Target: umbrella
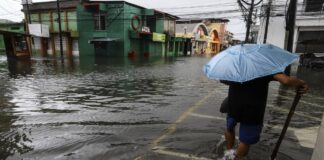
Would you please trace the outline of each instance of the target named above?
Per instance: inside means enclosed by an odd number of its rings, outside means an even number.
[[[238,82],[243,82],[251,80],[257,78],[281,72],[283,72],[287,66],[293,62],[298,59],[298,55],[289,52],[285,50],[270,44],[241,44],[229,48],[221,52],[213,57],[204,67],[204,72],[208,78],[218,80],[224,80]]]

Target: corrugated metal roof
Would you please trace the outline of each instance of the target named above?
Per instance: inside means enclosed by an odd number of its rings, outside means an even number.
[[[129,2],[126,0],[88,0],[91,2],[124,2],[130,5],[131,5],[141,8],[145,9],[145,7],[139,5]]]

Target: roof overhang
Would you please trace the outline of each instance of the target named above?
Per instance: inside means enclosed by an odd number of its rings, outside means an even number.
[[[10,31],[0,30],[0,34],[9,35],[21,35],[26,36],[30,36],[32,35],[24,33],[18,32],[14,32]]]
[[[117,41],[120,39],[116,38],[96,38],[89,40],[88,43],[99,42],[110,42]]]

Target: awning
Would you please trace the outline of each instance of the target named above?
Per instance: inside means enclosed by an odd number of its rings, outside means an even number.
[[[32,35],[22,32],[17,32],[4,30],[0,30],[0,34],[13,35],[21,35],[26,36],[30,36]]]
[[[92,39],[88,41],[88,43],[99,42],[110,42],[120,40],[117,38],[94,38],[96,39]]]

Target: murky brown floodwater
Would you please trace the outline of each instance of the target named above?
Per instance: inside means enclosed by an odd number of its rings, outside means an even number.
[[[197,104],[198,108],[181,120],[173,132],[160,139],[159,146],[181,153],[200,157],[213,158],[219,157],[223,147],[222,136],[225,115],[219,114],[218,109],[220,103],[227,93],[227,87],[216,81],[209,80],[202,74],[202,67],[209,59],[200,57],[188,57],[172,59],[163,59],[130,61],[126,59],[87,58],[79,60],[65,60],[63,64],[58,60],[39,58],[34,58],[30,61],[7,61],[4,56],[0,56],[0,159],[129,159],[133,159],[140,156],[150,159],[181,159],[181,156],[159,153],[151,149],[154,140],[167,132],[169,127],[184,113],[207,95],[212,94],[201,103]],[[307,81],[311,88],[310,92],[304,96],[298,106],[285,140],[280,149],[279,158],[305,160],[310,159],[322,113],[324,109],[323,102],[324,96],[324,71],[304,69],[299,69],[297,75]],[[269,155],[277,139],[294,95],[293,90],[282,87],[274,81],[270,87],[264,131],[261,142],[252,148],[248,159],[263,159]]]

